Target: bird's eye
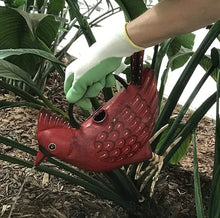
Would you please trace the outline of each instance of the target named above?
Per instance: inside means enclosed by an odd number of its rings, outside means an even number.
[[[48,146],[49,149],[51,150],[55,150],[56,146],[54,143],[50,143]]]

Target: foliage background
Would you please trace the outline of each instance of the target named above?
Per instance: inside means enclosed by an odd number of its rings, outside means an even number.
[[[56,69],[62,79],[64,76],[64,64],[60,62],[64,56],[68,57],[66,52],[71,44],[82,34],[83,34],[89,46],[96,41],[91,28],[99,24],[103,16],[90,21],[90,14],[97,9],[101,1],[91,7],[84,0],[85,14],[80,9],[82,2],[67,0],[65,5],[65,1],[4,1],[10,8],[0,7],[0,20],[1,24],[0,37],[2,42],[0,49],[0,83],[1,87],[13,92],[23,100],[13,102],[1,101],[1,109],[13,107],[27,106],[38,109],[43,106],[49,108],[54,112],[61,114],[69,119],[69,114],[52,104],[44,95],[45,86],[48,76]],[[170,39],[154,47],[153,57],[146,59],[146,65],[153,68],[158,78],[162,77],[159,89],[160,97],[159,103],[161,111],[160,115],[155,126],[155,131],[161,128],[164,124],[168,123],[169,127],[151,146],[159,154],[163,154],[166,149],[176,138],[181,137],[181,139],[166,157],[164,163],[177,163],[185,154],[188,148],[190,139],[194,137],[194,131],[199,121],[219,97],[218,91],[207,99],[203,103],[187,121],[182,121],[183,117],[197,93],[211,73],[214,80],[218,81],[219,57],[219,49],[213,49],[213,56],[211,61],[210,54],[205,55],[213,40],[218,37],[220,30],[220,25],[218,21],[210,30],[196,51],[193,51],[194,35],[188,34]],[[114,202],[127,209],[129,213],[134,214],[133,208],[129,208],[130,202],[143,206],[149,202],[149,184],[141,193],[139,189],[142,183],[149,173],[148,171],[136,181],[134,175],[137,167],[135,163],[128,174],[120,168],[104,174],[111,184],[107,186],[104,181],[97,179],[54,158],[48,160],[60,169],[56,169],[41,165],[36,170],[47,172],[71,183],[81,185],[91,192]],[[205,212],[211,217],[218,217],[220,212],[218,191],[219,187],[219,127],[218,106],[217,104],[216,127],[216,150],[214,170],[214,176],[211,193],[209,210]],[[188,80],[195,70],[199,63],[207,72],[194,90],[190,88],[191,94],[176,118],[170,117]],[[117,2],[123,10],[127,20],[132,20],[146,9],[145,3],[141,0],[135,2],[135,8],[132,2],[123,0]],[[187,62],[165,105],[162,104],[162,98],[169,71],[183,66]],[[199,217],[203,217],[204,213],[201,199],[199,177],[196,163],[195,166],[195,189],[197,212]],[[16,141],[0,136],[1,144],[6,144],[30,154],[36,155],[36,151]],[[55,50],[72,26],[78,28],[69,45],[60,51]],[[0,154],[0,159],[29,167],[31,167],[33,163],[4,154]],[[113,94],[111,89],[103,89],[105,100],[109,99]],[[95,109],[100,106],[96,98],[91,100]],[[110,1],[106,1],[111,15],[114,10]],[[166,69],[160,68],[167,55]],[[124,72],[129,82],[129,67]],[[142,195],[146,198],[143,205],[139,201]],[[197,162],[196,149],[194,149],[194,161]],[[66,19],[67,10],[70,14],[70,20]],[[83,111],[85,117],[89,115],[88,111]],[[148,166],[148,161],[142,167]],[[11,18],[6,20],[6,15]],[[7,45],[7,36],[9,44]]]

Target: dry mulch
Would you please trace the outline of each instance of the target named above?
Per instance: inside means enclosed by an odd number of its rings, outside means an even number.
[[[120,207],[109,201],[101,199],[88,192],[83,187],[71,185],[60,179],[58,179],[45,173],[41,173],[18,165],[5,162],[0,160],[0,217],[8,217],[17,196],[18,198],[11,217],[44,217],[48,218],[53,217],[61,218],[70,217],[117,217],[124,218],[129,217],[126,211]],[[165,166],[159,177],[152,202],[152,208],[144,209],[142,217],[158,217],[189,218],[196,217],[194,201],[193,178],[193,168],[192,147],[190,147],[188,153],[176,166]],[[36,130],[38,110],[26,108],[0,109],[0,135],[10,138],[37,150]],[[214,155],[214,139],[215,125],[213,120],[205,117],[199,124],[197,130],[197,138],[199,167],[204,205],[207,210]],[[59,81],[54,79],[48,81],[48,87],[46,93],[52,101],[62,109],[67,111],[67,105],[59,86]],[[0,152],[12,156],[19,157],[25,160],[34,161],[34,157],[30,155],[25,154],[0,143]],[[0,100],[8,100],[12,101],[18,99],[13,94],[4,92],[4,90],[0,90]],[[21,192],[18,197],[19,190],[24,182],[25,178],[27,179]],[[81,119],[80,115],[77,119]],[[155,210],[154,214],[151,213]]]

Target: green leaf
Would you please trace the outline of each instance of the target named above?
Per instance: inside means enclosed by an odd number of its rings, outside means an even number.
[[[181,47],[179,51],[169,59],[169,65],[172,71],[181,67],[186,63],[190,56],[192,56],[194,52],[191,50],[187,48]]]
[[[211,189],[211,193],[209,205],[209,217],[218,218],[220,217],[220,209],[219,205],[220,201],[220,194],[219,196],[220,190],[220,166],[219,164],[216,168],[215,174],[212,181]]]
[[[15,0],[14,2],[14,6],[17,7],[19,7],[25,4],[26,0]]]
[[[194,44],[195,34],[191,33],[187,34],[186,34],[178,36],[173,39],[167,52],[167,54],[169,58],[173,56],[178,53],[181,48],[182,47],[187,48],[191,50],[193,49]]]
[[[5,49],[28,48],[45,50],[49,51],[48,47],[50,47],[52,43],[56,36],[59,26],[59,24],[52,15],[43,15],[45,14],[32,15],[22,10],[3,7],[0,7],[0,49]],[[37,71],[37,67],[42,60],[42,59],[36,56],[24,54],[24,55],[17,57],[11,57],[7,60],[15,64],[32,75],[33,77]]]
[[[40,107],[45,106],[42,102],[38,100],[28,93],[22,90],[21,89],[9,84],[5,82],[0,80],[0,87],[1,87],[7,90],[12,92],[17,96],[19,96],[24,100],[30,103],[36,104],[42,106]]]
[[[63,80],[65,76],[64,74],[65,74],[61,66],[59,65],[66,66],[61,62],[52,54],[48,52],[42,50],[36,49],[2,49],[4,50],[0,50],[0,59],[4,59],[13,56],[22,55],[20,56],[31,54],[31,55],[35,55],[41,58],[43,58],[52,62],[54,66],[55,67],[62,78]],[[45,73],[44,76],[41,76],[41,80],[42,78],[43,80],[46,75]]]
[[[28,16],[26,12],[22,11],[20,12],[24,14],[24,16],[23,16],[17,11],[21,11],[9,8],[4,7],[0,7],[0,27],[1,25],[0,34],[0,48],[3,49],[8,48],[12,48],[27,47],[27,45],[31,40],[33,45],[33,39],[34,41],[33,29],[30,20],[28,20]]]
[[[170,44],[169,48],[167,52],[168,58],[171,59],[171,58],[179,53],[187,53],[191,51],[192,51],[194,43],[195,35],[191,33],[187,34],[175,37]],[[186,63],[190,56],[191,55],[185,55],[180,57],[174,61],[172,66],[171,69],[174,70],[182,66]]]
[[[59,12],[62,12],[65,6],[65,0],[50,0],[48,5],[47,12],[48,14],[52,14],[57,16],[61,13]]]
[[[41,165],[36,167],[36,170],[46,172],[57,177],[57,178],[61,178],[73,184],[81,185],[81,186],[86,188],[90,192],[106,198],[107,199],[114,201],[120,205],[126,208],[128,205],[122,198],[111,189],[109,188],[104,184],[91,177],[83,172],[82,172],[67,164],[58,160],[49,157],[48,161],[71,173],[72,175],[76,175],[80,177],[81,178],[79,178],[75,176],[74,177],[66,174],[68,173],[64,173],[59,170],[54,170],[51,168]],[[19,143],[16,141],[14,141],[2,136],[0,136],[0,146],[1,144],[2,143],[8,145],[30,154],[35,155],[37,154],[37,151],[24,145]],[[33,167],[33,163],[5,155],[0,153],[0,160],[2,160],[14,163],[25,166],[26,167]]]
[[[217,76],[217,87],[216,106],[216,124],[215,143],[215,153],[214,158],[213,177],[211,187],[210,197],[209,202],[209,207],[208,211],[209,213],[209,217],[217,218],[220,217],[220,194],[219,196],[220,190],[220,113],[219,115],[220,104],[219,100],[220,96],[220,71]]]
[[[192,135],[189,135],[177,150],[172,156],[170,160],[169,161],[170,164],[177,164],[182,158],[186,153],[190,144],[191,136]],[[173,122],[174,122],[174,119],[173,119],[168,123],[170,123],[168,128],[164,131],[156,148],[156,153],[157,153],[163,144],[169,131],[171,127]],[[174,135],[177,135],[181,130],[183,126],[183,124],[179,124],[179,126],[180,127],[176,128],[176,133],[175,131]]]
[[[189,136],[186,138],[184,142],[182,142],[182,143],[177,150],[173,155],[169,161],[170,164],[177,164],[186,154],[188,150],[190,143],[191,139],[191,135],[187,135]]]
[[[181,95],[189,80],[197,66],[200,62],[205,53],[209,47],[219,34],[220,32],[220,21],[217,21],[213,26],[205,37],[201,44],[188,63],[181,75],[178,81],[175,85],[171,92],[165,105],[163,108],[162,112],[160,114],[154,127],[154,132],[158,131],[161,127],[165,125],[169,119]],[[154,150],[158,141],[159,140],[155,140],[152,144],[152,149]]]
[[[12,102],[4,101],[0,101],[0,109],[10,108],[17,107],[24,107],[22,106],[27,107],[29,107],[40,110],[41,106],[42,107],[41,105],[27,102]]]
[[[54,55],[48,52],[42,50],[36,49],[3,49],[1,50],[0,51],[0,59],[4,59],[11,56],[16,55],[32,54],[43,58],[51,61],[58,64],[63,65],[65,65],[57,59]]]
[[[214,66],[215,67],[220,69],[220,49],[214,48],[212,48],[211,52],[211,56],[212,62]]]
[[[32,80],[27,72],[23,70],[17,66],[9,62],[4,60],[0,60],[0,76],[7,78],[13,79],[18,81],[22,81],[28,85],[28,87],[30,87],[32,91],[40,97],[48,107],[56,110],[56,109],[44,96],[41,92],[41,91]]]
[[[187,121],[178,137],[180,136],[181,138],[180,140],[175,146],[169,153],[164,160],[165,164],[171,158],[173,154],[185,140],[188,136],[192,134],[199,122],[203,117],[216,101],[216,92],[215,92],[200,105],[200,106],[192,115]]]
[[[0,60],[0,76],[2,77],[9,78],[15,80],[26,82],[26,83],[31,84],[33,83],[31,79],[29,74],[28,73],[17,66],[9,62],[4,60]]]
[[[167,148],[174,140],[174,139],[180,137],[176,135],[178,134],[174,134],[178,131],[176,131],[179,127],[182,120],[189,107],[198,93],[201,88],[207,79],[213,71],[214,68],[212,66],[200,80],[188,98],[185,103],[182,107],[174,121],[167,134],[165,140],[164,138],[163,144],[158,152],[158,154],[160,154],[164,152]],[[188,135],[185,136],[188,137]],[[183,140],[185,139],[184,137]]]
[[[17,8],[25,4],[26,0],[4,0],[5,5],[9,7]]]
[[[51,45],[55,38],[58,32],[60,24],[59,22],[55,20],[55,17],[51,15],[39,14],[30,14],[31,21],[34,23],[33,29],[35,30],[34,34],[35,34],[37,38],[44,42],[48,47],[51,47]],[[42,48],[43,50],[43,47]]]
[[[195,134],[192,135],[193,141],[193,167],[194,183],[195,201],[196,207],[197,217],[202,218],[204,218],[204,212],[202,200],[202,195],[201,191],[200,180],[198,168],[198,161],[197,156],[196,141]]]
[[[4,144],[20,150],[24,152],[28,153],[32,155],[36,155],[37,153],[37,151],[16,141],[12,140],[0,135],[0,146],[2,142]]]
[[[204,55],[200,62],[200,66],[206,71],[212,66],[212,61],[210,56],[206,55]],[[214,80],[217,81],[217,77],[218,69],[215,69],[212,73],[211,75]]]

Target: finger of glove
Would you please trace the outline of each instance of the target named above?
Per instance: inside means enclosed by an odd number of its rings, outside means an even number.
[[[64,85],[64,93],[67,94],[69,90],[72,86],[73,81],[74,77],[74,74],[72,74],[65,80]]]
[[[75,103],[76,105],[85,110],[90,110],[92,107],[91,101],[87,98],[83,98],[81,99]]]
[[[86,91],[85,87],[84,87],[80,85],[77,85],[76,83],[74,84],[73,85],[71,88],[70,87],[66,95],[66,99],[71,103],[74,103],[78,101],[83,97]]]
[[[76,78],[75,77],[75,82],[73,82],[72,88],[66,87],[69,88],[69,89],[66,95],[67,100],[72,103],[76,102],[83,97],[86,92],[87,88],[91,86],[91,87],[98,82],[102,81],[102,79],[106,77],[109,73],[113,72],[119,66],[121,62],[121,58],[116,57],[118,58],[109,58],[105,59],[95,66],[86,72],[80,75],[78,79]],[[91,88],[92,90],[88,92],[88,96],[96,96],[102,88],[100,88],[100,84],[97,84],[98,87]],[[77,75],[74,76],[77,77]]]
[[[86,93],[85,96],[90,98],[93,97],[97,96],[101,90],[105,87],[105,78],[104,78],[98,82],[94,83],[93,85],[88,88]]]
[[[105,87],[112,87],[116,82],[115,78],[113,74],[110,74],[106,76]]]

